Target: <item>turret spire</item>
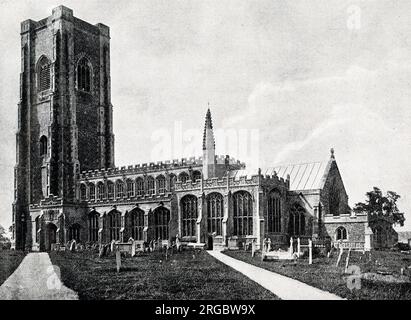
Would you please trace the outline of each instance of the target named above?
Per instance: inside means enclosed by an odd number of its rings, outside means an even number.
[[[203,150],[204,150],[211,146],[207,143],[212,143],[212,145],[215,149],[215,144],[213,131],[213,127],[211,113],[210,109],[208,108],[206,115],[204,130],[203,137]]]
[[[211,113],[210,108],[208,108],[206,115],[204,130],[203,139],[203,175],[204,179],[208,179],[215,176],[215,143],[213,129]]]

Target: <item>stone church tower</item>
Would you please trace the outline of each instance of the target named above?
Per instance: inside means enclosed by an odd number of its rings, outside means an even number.
[[[30,206],[39,204],[46,198],[57,197],[64,205],[76,203],[76,179],[80,171],[114,167],[114,142],[110,85],[110,41],[109,28],[102,24],[92,25],[73,16],[73,10],[60,6],[52,10],[52,15],[39,21],[28,20],[21,22],[21,54],[20,99],[18,106],[18,128],[16,136],[15,197],[13,205],[13,232],[15,249],[22,249],[30,246],[31,230]]]

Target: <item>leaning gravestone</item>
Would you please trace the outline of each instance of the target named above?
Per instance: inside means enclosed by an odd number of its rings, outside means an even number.
[[[106,256],[108,247],[108,245],[102,245],[99,252],[99,258],[101,258],[105,256]]]
[[[76,250],[76,242],[77,241],[73,240],[70,245],[70,252],[75,252]]]

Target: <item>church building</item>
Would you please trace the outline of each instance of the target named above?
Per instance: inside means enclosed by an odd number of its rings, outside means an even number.
[[[348,205],[348,197],[332,150],[329,158],[322,162],[293,164],[250,171],[245,164],[227,155],[216,155],[211,111],[207,111],[205,119],[202,156],[122,167],[115,167],[113,123],[113,109],[110,90],[110,33],[108,27],[100,23],[93,25],[75,17],[71,9],[60,6],[52,10],[52,15],[40,21],[27,20],[21,23],[21,54],[20,99],[18,106],[18,130],[16,134],[16,154],[13,213],[13,246],[17,249],[48,251],[56,245],[64,246],[73,239],[82,244],[105,244],[114,241],[127,242],[129,238],[142,242],[160,239],[171,244],[178,237],[180,241],[202,243],[207,248],[241,248],[253,242],[260,248],[265,238],[270,238],[273,244],[279,247],[289,244],[290,237],[321,239],[327,238],[336,243],[348,243],[352,246],[364,247],[369,230],[367,214],[355,214]]]

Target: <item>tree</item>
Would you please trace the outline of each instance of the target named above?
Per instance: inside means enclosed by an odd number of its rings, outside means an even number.
[[[357,203],[354,208],[354,212],[359,213],[366,212],[369,214],[375,214],[392,218],[395,224],[399,224],[403,227],[405,219],[404,213],[400,212],[397,206],[397,201],[400,197],[400,195],[393,191],[387,191],[385,196],[382,192],[378,187],[373,187],[373,190],[366,193],[366,199],[365,203],[361,202]]]
[[[5,228],[0,225],[0,242],[7,242],[9,240],[7,236]]]

